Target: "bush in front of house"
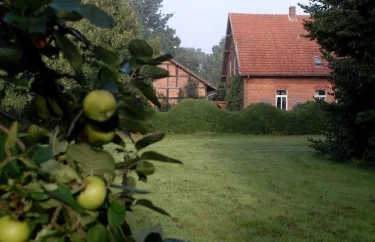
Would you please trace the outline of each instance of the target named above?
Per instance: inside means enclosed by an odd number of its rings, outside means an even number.
[[[219,109],[214,103],[203,100],[196,100],[186,99],[179,103],[166,113],[157,112],[154,116],[151,129],[155,132],[161,132],[181,134],[182,133],[202,133],[206,132],[223,133],[262,134],[298,135],[313,134],[321,134],[325,131],[327,119],[324,112],[320,108],[319,103],[315,102],[309,102],[297,105],[296,108],[288,112],[283,111],[271,105],[260,103],[251,105],[239,112],[235,112]]]

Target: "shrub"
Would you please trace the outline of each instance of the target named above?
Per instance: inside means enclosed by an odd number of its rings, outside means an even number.
[[[221,83],[219,86],[217,93],[216,92],[214,96],[213,94],[212,100],[215,101],[225,101],[226,91],[226,90],[223,84]]]
[[[243,85],[242,80],[240,76],[236,76],[231,78],[231,83],[232,85],[230,90],[226,97],[226,101],[228,102],[227,107],[229,110],[234,111],[239,111],[243,109]]]
[[[154,114],[151,130],[172,133],[195,133],[206,132],[229,133],[258,134],[280,134],[291,135],[322,134],[326,129],[326,125],[327,119],[326,115],[317,102],[311,102],[297,105],[296,108],[288,112],[283,111],[271,105],[260,103],[251,105],[242,111],[236,112],[219,109],[214,103],[203,100],[184,100],[175,106],[167,113],[162,113],[158,112]]]

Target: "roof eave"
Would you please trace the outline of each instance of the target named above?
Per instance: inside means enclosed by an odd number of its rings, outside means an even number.
[[[171,61],[171,62],[183,69],[191,75],[198,79],[198,80],[202,82],[209,87],[215,90],[219,90],[217,88],[201,77],[185,66],[176,60],[176,59],[173,58],[169,60]]]
[[[252,73],[250,74],[242,74],[239,76],[244,77],[316,77],[326,78],[330,76],[330,74],[260,74]]]

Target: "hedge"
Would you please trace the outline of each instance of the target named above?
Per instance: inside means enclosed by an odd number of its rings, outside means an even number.
[[[293,110],[286,112],[268,104],[254,104],[239,112],[235,112],[219,109],[214,103],[203,100],[192,100],[188,99],[182,101],[175,106],[168,112],[156,112],[153,118],[151,128],[153,132],[160,132],[181,134],[182,133],[202,133],[206,132],[225,133],[258,134],[306,135],[304,134],[323,134],[326,129],[327,119],[326,114],[320,108],[319,103],[315,102],[309,102],[302,104],[298,104]]]

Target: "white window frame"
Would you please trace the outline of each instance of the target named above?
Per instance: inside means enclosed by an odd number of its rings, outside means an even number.
[[[315,90],[315,93],[314,98],[318,100],[323,100],[325,103],[327,100],[327,91],[323,89],[317,89],[319,90]],[[323,95],[319,94],[320,91],[324,91],[325,94]]]
[[[284,89],[278,89],[280,90],[276,90],[276,94],[275,105],[276,107],[282,110],[284,110],[282,106],[282,105],[281,103],[281,107],[279,107],[277,106],[278,98],[281,98],[281,101],[284,97],[285,99],[286,104],[285,108],[286,107],[285,111],[289,110],[288,109],[288,91]],[[278,94],[279,91],[285,91],[286,94]]]
[[[236,73],[236,57],[234,57],[233,60],[233,74],[235,77]]]

